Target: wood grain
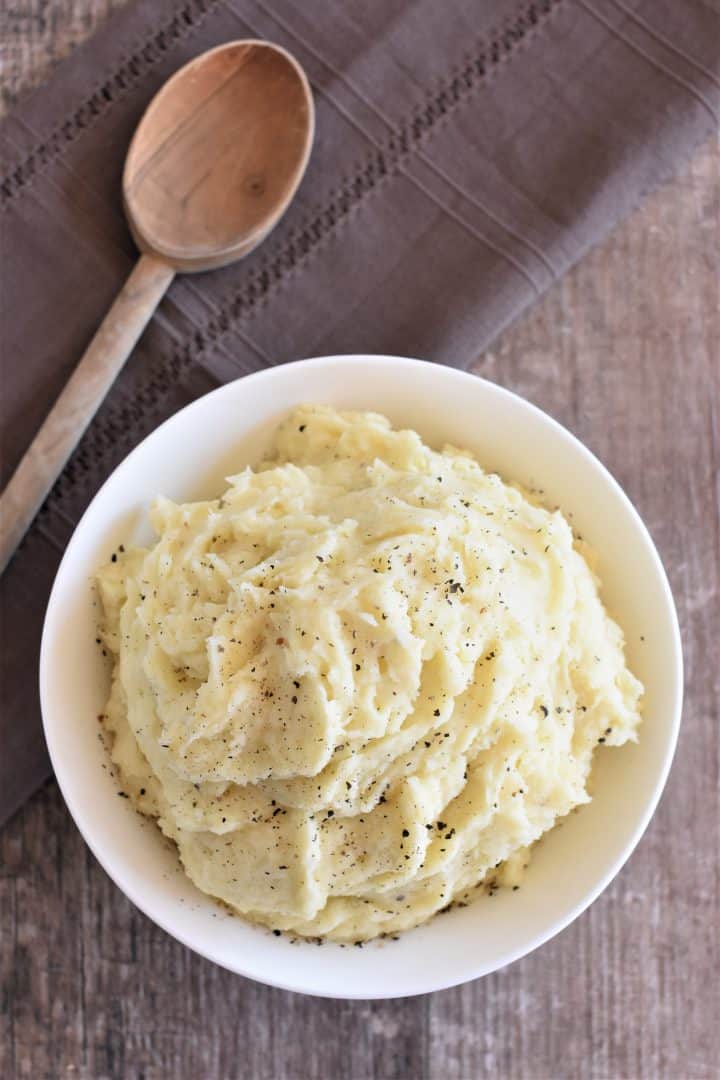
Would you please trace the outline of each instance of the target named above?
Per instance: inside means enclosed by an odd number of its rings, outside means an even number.
[[[720,631],[720,544],[716,487],[719,461],[720,323],[717,300],[720,241],[720,155],[715,144],[698,154],[680,181],[655,195],[478,360],[474,369],[530,397],[574,430],[610,467],[641,511],[660,549],[675,591],[683,632],[687,682],[683,732],[666,793],[645,839],[619,877],[585,915],[541,950],[501,972],[465,987],[406,1001],[351,1003],[309,999],[254,985],[193,956],[140,915],[107,879],[80,839],[53,784],[46,786],[0,834],[0,919],[3,1001],[0,1017],[1,1077],[163,1078],[285,1080],[461,1080],[490,1076],[502,1080],[581,1080],[585,1078],[701,1080],[716,1076],[720,1050],[718,791],[720,676],[715,658]],[[105,0],[64,0],[49,7],[41,0],[14,0],[5,55],[6,83],[14,90],[28,84],[113,6]]]
[[[145,112],[128,151],[123,178],[123,197],[127,219],[139,248],[164,258],[178,271],[196,271],[220,267],[248,255],[267,236],[285,212],[306,170],[314,135],[314,111],[312,93],[305,73],[288,53],[278,47],[255,41],[228,42],[196,57],[163,86]]]

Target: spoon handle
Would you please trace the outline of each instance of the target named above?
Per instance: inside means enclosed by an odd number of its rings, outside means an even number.
[[[173,278],[175,271],[154,256],[144,254],[140,258],[10,480],[0,499],[0,573],[2,573],[62,469],[108,391]]]

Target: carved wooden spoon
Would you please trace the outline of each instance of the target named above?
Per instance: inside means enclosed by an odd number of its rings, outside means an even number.
[[[51,487],[117,375],[177,271],[192,272],[223,266],[248,254],[268,235],[289,205],[306,168],[314,135],[314,108],[308,80],[295,59],[279,46],[251,40],[229,43],[204,53],[177,72],[162,88],[146,110],[130,146],[123,175],[123,195],[126,214],[141,257],[0,498],[0,573],[4,569]]]

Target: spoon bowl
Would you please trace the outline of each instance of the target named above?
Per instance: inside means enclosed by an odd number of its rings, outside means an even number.
[[[307,77],[292,56],[279,46],[260,41],[237,41],[212,49],[184,66],[164,85],[148,107],[132,140],[124,168],[123,193],[126,214],[139,250],[159,255],[177,270],[196,271],[221,266],[247,254],[264,239],[286,210],[306,169],[314,134],[314,109]]]

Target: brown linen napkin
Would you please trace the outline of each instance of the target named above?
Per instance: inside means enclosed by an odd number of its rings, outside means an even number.
[[[127,451],[169,414],[204,391],[258,368],[305,356],[351,351],[395,352],[467,367],[487,343],[618,221],[645,192],[665,179],[718,121],[720,20],[704,0],[444,0],[373,0],[353,5],[337,0],[186,0],[130,3],[7,121],[2,131],[3,318],[2,323],[3,483],[8,478],[136,258],[119,203],[121,170],[127,144],[144,107],[164,80],[189,58],[218,43],[242,37],[267,37],[291,49],[311,77],[317,104],[317,139],[308,174],[288,216],[259,252],[234,268],[176,281],[0,583],[4,621],[0,742],[0,822],[50,774],[41,731],[36,683],[41,622],[51,582],[67,539],[91,496]]]

